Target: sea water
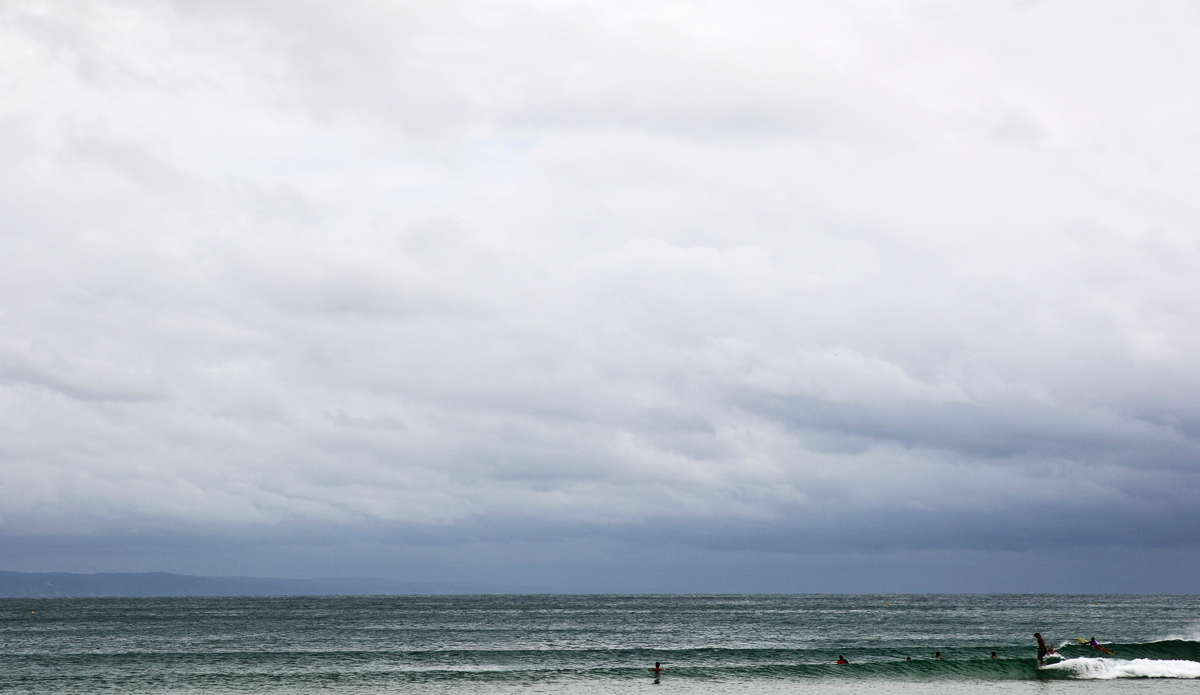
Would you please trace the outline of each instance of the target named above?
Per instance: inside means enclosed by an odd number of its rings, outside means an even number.
[[[0,599],[0,692],[61,693],[564,693],[643,693],[651,695],[870,693],[1200,693],[1200,596],[937,595],[545,596],[268,597]],[[1034,631],[1060,645],[1061,655],[1038,668]],[[1116,653],[1109,657],[1075,640],[1094,636]],[[661,661],[661,675],[649,670]],[[851,663],[836,665],[840,654]]]

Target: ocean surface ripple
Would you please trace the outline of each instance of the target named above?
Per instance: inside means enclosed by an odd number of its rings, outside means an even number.
[[[1122,692],[1153,680],[1156,692],[1200,692],[1200,641],[1194,640],[1200,619],[1200,596],[943,595],[639,596],[451,596],[0,599],[0,691],[40,693],[264,693],[507,692],[622,693],[653,686],[684,693],[758,693],[1043,692],[1056,683],[1074,682],[1072,693]],[[1034,630],[1059,645],[1059,653],[1037,667]],[[1077,640],[1094,636],[1114,654],[1104,654]],[[664,666],[661,675],[649,671],[656,661]]]

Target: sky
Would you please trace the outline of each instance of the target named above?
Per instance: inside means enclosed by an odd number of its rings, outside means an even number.
[[[1195,2],[750,0],[120,1],[14,0],[0,4],[0,570],[296,577],[356,576],[567,592],[1200,592],[1200,20]]]

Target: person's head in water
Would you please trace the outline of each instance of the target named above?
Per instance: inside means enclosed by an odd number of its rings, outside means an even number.
[[[907,657],[906,656],[906,661],[911,661],[911,656]]]
[[[942,658],[942,654],[939,650],[938,652],[935,652],[934,658],[936,659],[940,659]]]

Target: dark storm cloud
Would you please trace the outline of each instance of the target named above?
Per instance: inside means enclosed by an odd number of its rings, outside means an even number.
[[[1147,553],[1165,568],[1196,543],[1200,367],[1200,211],[1196,207],[1196,9],[1177,3],[1146,10],[1067,3],[907,3],[889,8],[838,2],[783,7],[767,3],[175,3],[10,3],[2,11],[0,133],[0,518],[16,569],[197,570],[227,551],[225,573],[379,573],[445,580],[489,566],[518,583],[539,572],[574,586],[660,587],[667,576],[741,556],[750,568],[867,567],[821,555],[854,553],[907,566],[904,557],[1045,557],[1056,552]],[[620,583],[643,560],[657,580]],[[707,588],[739,586],[736,572]]]

